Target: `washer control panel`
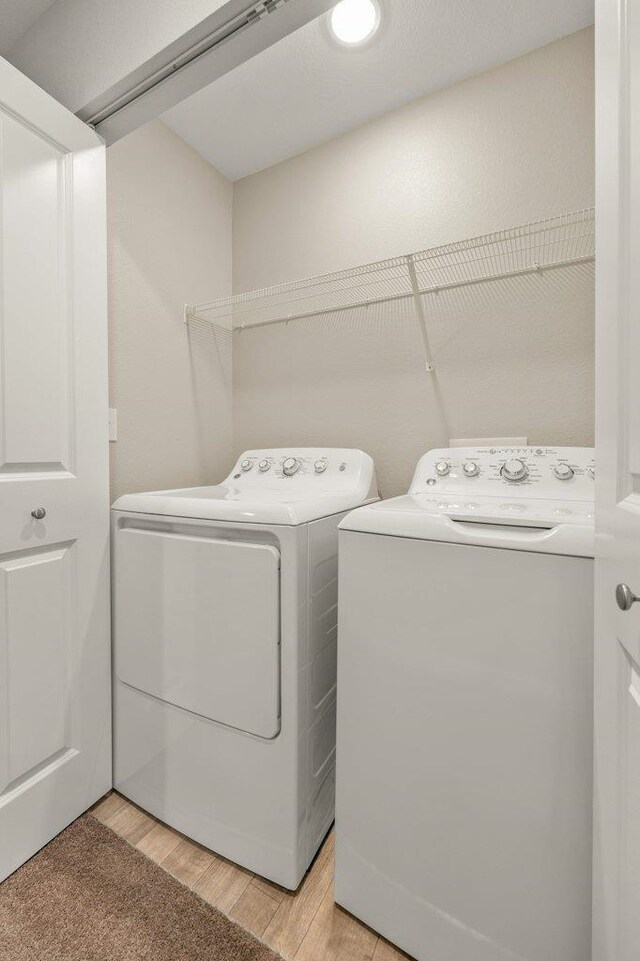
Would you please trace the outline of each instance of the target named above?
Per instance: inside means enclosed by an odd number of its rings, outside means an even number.
[[[312,493],[329,493],[337,491],[357,490],[366,482],[368,490],[374,490],[373,496],[377,496],[373,463],[368,454],[355,449],[321,448],[288,448],[279,449],[250,450],[241,454],[230,474],[223,483],[236,489],[257,490],[271,489]]]
[[[594,500],[595,462],[593,448],[531,447],[456,448],[433,450],[424,455],[418,463],[409,493],[473,493],[486,496],[515,495],[518,490],[530,498],[581,500]]]

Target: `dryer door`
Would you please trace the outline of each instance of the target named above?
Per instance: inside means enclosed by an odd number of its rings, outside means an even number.
[[[115,629],[116,671],[120,681],[162,700],[225,725],[266,738],[274,737],[280,728],[279,705],[279,552],[275,547],[262,544],[221,540],[203,536],[129,527],[117,529],[115,548]]]

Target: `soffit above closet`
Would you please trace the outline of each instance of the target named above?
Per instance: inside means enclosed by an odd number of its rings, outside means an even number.
[[[56,0],[3,0],[0,4],[0,55],[5,56],[18,40],[46,11]]]
[[[358,50],[345,49],[329,38],[325,17],[314,20],[167,112],[162,119],[229,179],[236,180],[302,152],[415,99],[479,73],[593,23],[593,0],[467,0],[382,0],[384,19],[382,28],[372,43]]]

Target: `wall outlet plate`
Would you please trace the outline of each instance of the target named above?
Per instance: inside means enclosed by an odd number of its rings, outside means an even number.
[[[484,447],[523,447],[528,446],[527,437],[491,437],[487,438],[471,438],[467,439],[463,438],[449,439],[449,445],[451,448],[460,447],[473,447],[477,448]]]

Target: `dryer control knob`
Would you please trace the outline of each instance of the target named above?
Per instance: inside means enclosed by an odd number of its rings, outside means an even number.
[[[574,471],[571,466],[565,463],[559,463],[553,466],[553,472],[556,478],[560,480],[567,480],[571,479],[574,475]]]
[[[463,463],[463,472],[465,476],[469,477],[473,477],[479,475],[479,468],[476,462],[471,461],[467,461]]]
[[[261,460],[258,466],[260,471],[263,472],[269,470],[270,466],[270,462],[267,460]]]
[[[246,472],[250,470],[252,466],[252,461],[249,459],[244,459],[240,464],[241,469]]]
[[[592,465],[587,468],[587,473],[589,477],[593,480],[595,480],[595,466]]]
[[[510,481],[520,481],[524,479],[528,476],[528,469],[526,465],[522,460],[513,458],[506,461],[501,469],[501,475],[506,479]]]
[[[435,471],[437,475],[443,477],[447,476],[450,472],[450,465],[446,461],[442,460],[436,463],[435,467]]]
[[[287,476],[291,476],[297,473],[300,468],[300,463],[297,459],[293,458],[288,458],[283,461],[282,466],[283,473]]]
[[[315,472],[319,474],[323,473],[327,470],[328,465],[327,461],[321,460],[315,462],[314,467]]]

